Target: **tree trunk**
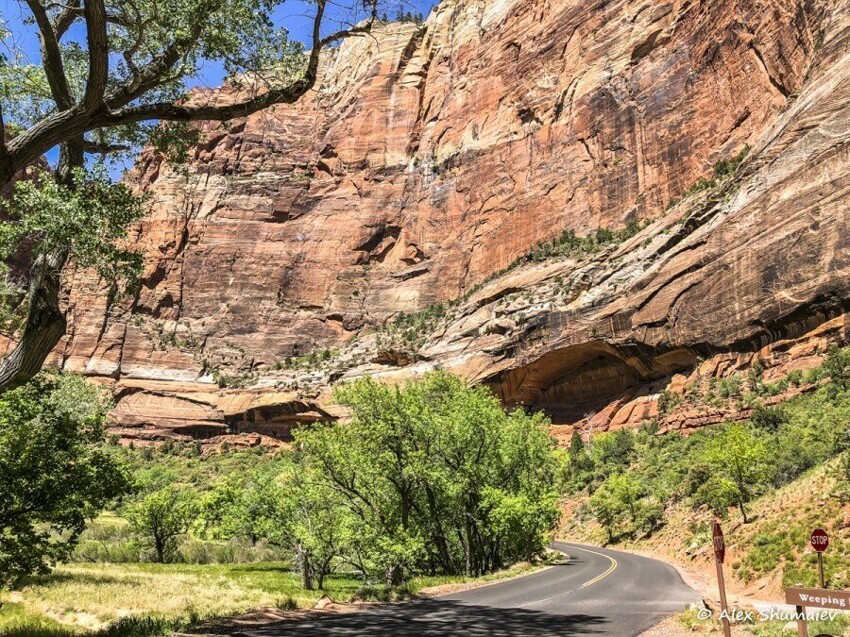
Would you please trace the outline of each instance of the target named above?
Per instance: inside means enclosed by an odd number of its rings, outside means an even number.
[[[456,574],[456,569],[451,554],[448,539],[442,526],[441,517],[434,492],[429,485],[425,484],[425,489],[429,509],[436,531],[432,538],[432,542],[436,545],[439,551],[441,561],[446,574]]]
[[[308,553],[299,542],[296,548],[296,564],[301,576],[302,587],[306,590],[314,590],[313,573]]]
[[[404,574],[403,567],[399,564],[395,564],[387,567],[386,576],[386,581],[387,587],[391,588],[399,586],[404,582]]]
[[[28,312],[20,340],[12,353],[0,363],[0,390],[12,389],[25,383],[38,373],[47,357],[65,333],[67,322],[64,314],[59,306],[62,270],[67,260],[67,252],[40,254],[32,264],[28,295]]]
[[[40,371],[46,359],[65,333],[67,322],[59,303],[62,271],[69,257],[67,246],[48,253],[40,254],[31,265],[27,297],[28,311],[19,342],[11,354],[0,363],[0,391],[12,389],[26,383]],[[84,166],[85,160],[82,136],[62,144],[54,178],[70,189],[74,187],[74,169]]]
[[[739,508],[743,518],[743,523],[746,524],[749,522],[745,508],[745,506],[743,500],[739,500]]]
[[[159,537],[155,537],[155,549],[157,557],[156,561],[160,563],[165,563],[165,540]]]

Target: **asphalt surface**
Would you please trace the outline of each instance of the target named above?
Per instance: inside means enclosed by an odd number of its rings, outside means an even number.
[[[466,637],[491,637],[599,635],[623,637],[637,635],[667,616],[700,599],[698,594],[686,585],[672,567],[662,562],[617,551],[558,542],[554,546],[570,555],[570,562],[518,578],[432,599],[381,606],[367,611],[290,625],[285,628],[252,629],[249,635],[266,636],[297,635],[301,637],[385,636],[390,637],[428,637],[438,635],[462,635]]]

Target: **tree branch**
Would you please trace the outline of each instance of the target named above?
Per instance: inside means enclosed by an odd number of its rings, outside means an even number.
[[[64,8],[61,14],[59,14],[54,23],[54,29],[57,41],[61,39],[65,33],[81,14],[80,7],[80,0],[71,0]]]
[[[67,110],[53,113],[8,142],[8,156],[6,161],[0,162],[0,184],[6,184],[17,171],[29,164],[56,145],[95,129],[108,126],[157,119],[173,121],[192,121],[205,120],[222,121],[246,116],[275,104],[295,102],[315,85],[321,48],[350,35],[367,33],[373,24],[371,20],[359,26],[337,32],[323,39],[319,34],[325,6],[325,0],[321,0],[318,5],[313,27],[313,44],[304,76],[288,86],[273,88],[264,93],[236,103],[223,105],[207,104],[203,105],[179,104],[168,102],[138,105],[115,110],[88,108],[86,104],[79,104]],[[103,6],[102,0],[92,0],[86,3],[87,12],[94,3]],[[102,13],[99,25],[105,30],[105,20]]]
[[[39,0],[26,0],[39,29],[42,47],[42,63],[51,91],[54,100],[60,110],[67,110],[73,106],[74,102],[65,73],[60,49],[54,28],[45,9]]]
[[[103,0],[85,0],[84,8],[89,56],[89,71],[83,104],[86,109],[95,110],[101,106],[108,78],[109,68],[109,53],[107,31],[107,16]]]
[[[125,60],[133,73],[133,78],[106,96],[105,101],[111,111],[126,105],[147,91],[157,86],[165,73],[171,69],[177,62],[196,41],[202,32],[208,15],[219,7],[211,6],[209,12],[195,20],[191,32],[185,37],[175,41],[151,62],[140,69],[135,68],[132,62],[132,55],[125,54]]]
[[[207,120],[222,121],[243,117],[276,104],[293,103],[299,99],[315,85],[321,51],[327,45],[353,35],[369,33],[373,24],[371,20],[361,25],[336,32],[324,38],[320,37],[320,28],[326,2],[322,1],[318,3],[317,13],[314,19],[313,38],[314,44],[311,50],[304,76],[300,79],[285,87],[272,88],[263,94],[254,96],[243,101],[225,105],[190,105],[167,102],[147,104],[126,108],[110,113],[108,120],[109,125],[139,122],[154,119],[173,121],[190,121]]]
[[[0,160],[5,160],[8,156],[8,149],[6,143],[6,131],[5,124],[2,107],[2,103],[0,103]]]
[[[128,145],[120,144],[114,144],[106,142],[100,142],[87,139],[83,141],[83,148],[85,153],[95,154],[99,154],[103,155],[115,152],[129,151],[132,148]]]

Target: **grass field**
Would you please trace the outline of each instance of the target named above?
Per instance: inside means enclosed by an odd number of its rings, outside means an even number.
[[[24,627],[39,629],[64,627],[62,634],[75,634],[98,631],[124,617],[148,617],[178,622],[190,622],[209,617],[231,615],[260,607],[296,605],[308,607],[323,594],[319,591],[306,591],[301,588],[298,576],[284,563],[193,565],[192,564],[74,564],[59,567],[50,575],[33,579],[12,597],[13,603],[0,608],[0,634],[12,634]],[[326,592],[334,599],[349,600],[362,584],[355,577],[331,576],[326,581]]]
[[[52,574],[32,579],[16,593],[6,594],[0,613],[0,634],[9,637],[67,637],[73,635],[103,635],[107,637],[148,637],[184,627],[203,619],[232,615],[263,607],[310,607],[325,593],[336,601],[350,601],[363,588],[362,581],[357,576],[331,575],[325,580],[325,591],[307,591],[301,588],[299,576],[285,563],[223,564],[100,564],[71,564],[58,567]],[[437,585],[476,581],[472,578],[442,576],[412,578],[408,588],[411,593]],[[489,581],[521,574],[534,568],[526,563],[484,577],[479,581]]]

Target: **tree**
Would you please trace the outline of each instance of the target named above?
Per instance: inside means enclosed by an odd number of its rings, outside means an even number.
[[[197,494],[191,489],[173,485],[169,485],[159,490],[150,493],[130,507],[127,514],[132,530],[151,544],[155,554],[155,561],[162,563],[171,561],[177,552],[177,537],[188,532],[191,525],[198,515]]]
[[[289,497],[288,509],[291,513],[291,525],[297,562],[302,576],[302,583],[307,590],[312,589],[314,579],[317,589],[323,589],[325,577],[330,573],[335,560],[344,558],[354,546],[358,527],[357,522],[346,509],[338,494],[313,474],[299,470],[289,474],[286,484]]]
[[[0,57],[0,191],[18,179],[16,191],[28,184],[29,200],[36,198],[37,219],[45,221],[21,236],[39,247],[30,267],[26,303],[20,305],[25,316],[15,351],[0,364],[0,389],[16,387],[35,375],[65,331],[65,319],[59,304],[61,273],[70,259],[80,257],[73,233],[62,231],[57,244],[41,244],[42,234],[55,216],[63,230],[68,230],[68,217],[58,210],[51,216],[51,207],[66,200],[85,211],[87,201],[125,231],[133,216],[119,217],[110,205],[128,192],[101,179],[81,177],[87,154],[104,158],[129,152],[148,142],[171,157],[181,158],[198,134],[189,124],[203,120],[225,121],[246,116],[276,104],[296,102],[315,85],[321,50],[345,38],[368,32],[377,14],[376,0],[367,0],[356,6],[364,22],[323,35],[326,0],[316,0],[309,49],[289,39],[285,29],[276,28],[272,16],[283,0],[68,0],[64,2],[20,0],[30,14],[24,26],[33,30],[22,37],[0,24],[0,36],[8,53]],[[230,88],[214,91],[187,93],[187,87],[207,62],[220,62],[231,77]],[[27,181],[25,171],[40,163],[45,152],[59,146],[59,158],[54,171],[41,170],[35,181]],[[41,42],[41,60],[33,65],[18,42],[28,36]],[[23,201],[6,206],[11,225],[23,224],[22,215],[33,212]],[[96,218],[85,218],[87,234],[114,223]],[[115,231],[104,239],[121,238]],[[71,193],[85,191],[77,198]]]
[[[764,442],[749,428],[739,424],[732,424],[724,431],[718,433],[709,440],[703,452],[703,462],[711,468],[712,474],[697,492],[696,498],[711,504],[716,508],[733,504],[738,506],[745,524],[749,522],[745,506],[767,483],[769,476],[769,464],[770,454]]]
[[[129,479],[123,466],[102,447],[105,418],[111,404],[100,390],[74,375],[42,374],[26,385],[4,393],[0,398],[0,586],[11,584],[21,576],[45,572],[56,562],[67,557],[75,546],[87,519],[94,517],[105,505],[129,490]]]
[[[847,392],[850,387],[850,348],[842,348],[835,346],[831,346],[827,359],[823,364],[821,368],[821,374],[830,378],[827,388],[827,392],[830,398],[834,399],[842,393]]]
[[[623,524],[636,521],[639,517],[639,500],[644,495],[642,486],[638,478],[625,473],[615,473],[610,476],[594,493],[588,502],[590,509],[597,520],[606,530],[608,542],[612,541],[624,531]]]
[[[587,451],[587,447],[582,438],[581,434],[578,429],[574,429],[572,433],[567,457],[569,458],[568,481],[571,483],[570,488],[574,490],[581,489],[593,480],[593,460]]]
[[[216,539],[247,538],[253,542],[263,537],[272,545],[291,549],[305,589],[322,588],[335,559],[344,555],[346,543],[351,534],[345,509],[340,506],[338,497],[302,468],[287,460],[281,460],[245,476],[231,475],[220,482],[202,499],[200,507],[200,522],[205,535]]]
[[[487,388],[468,388],[461,378],[436,371],[394,388],[365,378],[338,389],[334,396],[351,411],[351,423],[316,426],[299,430],[295,434],[303,468],[311,472],[313,484],[335,494],[350,531],[344,545],[345,557],[383,575],[390,586],[399,583],[412,572],[481,574],[531,556],[546,546],[547,534],[558,519],[556,484],[560,467],[544,416],[519,410],[507,412]]]
[[[243,536],[254,542],[258,539],[251,526],[253,520],[249,510],[249,503],[252,490],[249,483],[241,475],[231,474],[222,479],[208,492],[200,499],[198,507],[198,519],[201,528],[200,532],[208,538],[219,540]]]
[[[788,419],[782,408],[777,406],[769,407],[758,405],[753,411],[750,419],[752,423],[756,428],[760,429],[769,434],[775,434],[783,425],[787,423]]]
[[[54,179],[45,172],[40,172],[36,179],[21,181],[16,185],[14,195],[4,208],[14,221],[0,224],[0,259],[12,259],[24,245],[30,251],[32,260],[28,293],[16,310],[22,315],[18,345],[0,364],[0,389],[17,387],[38,373],[45,359],[65,332],[67,320],[60,306],[61,272],[72,256],[78,266],[92,268],[117,291],[117,286],[132,287],[140,268],[140,255],[117,244],[125,235],[127,227],[143,215],[141,203],[124,184],[111,184],[102,168],[88,171],[76,166],[64,182]],[[6,294],[6,301],[18,301],[21,296]]]
[[[571,459],[579,458],[586,454],[586,447],[580,432],[578,428],[574,428],[572,432],[569,447],[569,454]]]

